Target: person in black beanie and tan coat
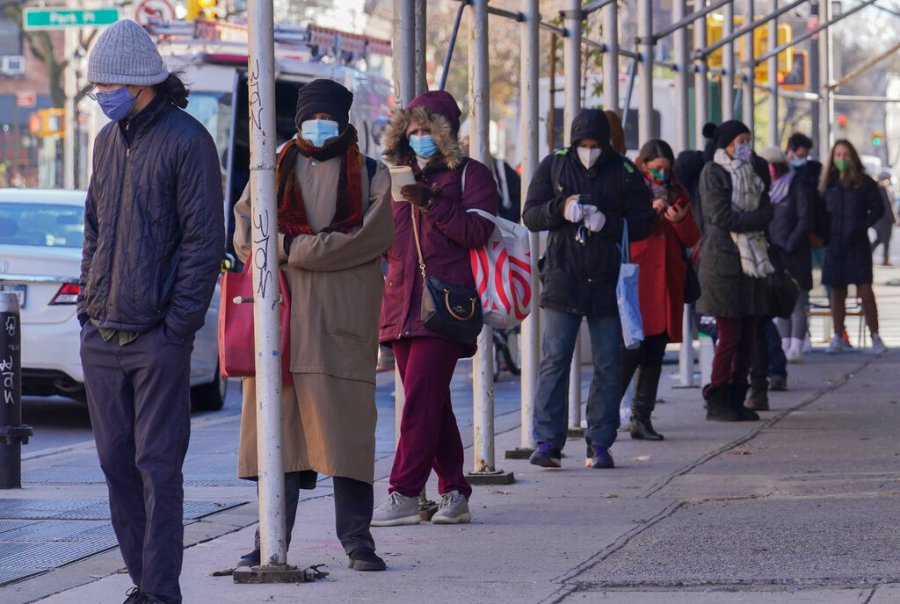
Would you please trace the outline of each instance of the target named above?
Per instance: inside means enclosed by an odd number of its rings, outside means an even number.
[[[384,286],[380,256],[392,245],[394,233],[389,195],[390,177],[385,166],[360,153],[355,127],[348,122],[353,93],[334,81],[319,79],[303,85],[298,94],[296,121],[298,133],[280,149],[276,170],[279,259],[290,289],[291,310],[290,365],[291,383],[283,387],[282,400],[287,538],[289,544],[301,489],[315,489],[318,472],[333,477],[336,532],[354,571],[384,571],[386,565],[376,553],[369,525],[372,516],[376,417],[375,394],[379,310]],[[240,477],[255,479],[257,475],[255,380],[245,379],[238,468]],[[249,187],[235,207],[236,227],[233,244],[238,257],[246,263],[251,250],[251,201]],[[259,565],[260,552],[258,534],[254,550],[241,559],[239,565]]]

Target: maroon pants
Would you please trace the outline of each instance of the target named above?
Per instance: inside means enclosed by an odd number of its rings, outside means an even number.
[[[390,477],[389,493],[396,491],[405,496],[416,497],[422,491],[433,467],[439,479],[438,490],[441,495],[456,490],[468,498],[472,491],[463,474],[464,454],[460,434],[452,408],[450,384],[458,358],[464,352],[464,345],[436,337],[417,337],[393,341],[393,350],[406,397],[400,428],[400,437]]]
[[[755,331],[758,317],[747,317],[739,319],[716,317],[718,336],[714,355],[710,388],[715,388],[729,383],[738,384],[747,384],[749,371],[752,364],[754,350],[756,343]]]

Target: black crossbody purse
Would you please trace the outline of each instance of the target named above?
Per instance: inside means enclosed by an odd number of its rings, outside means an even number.
[[[481,300],[476,290],[447,284],[436,278],[427,276],[418,231],[418,218],[415,207],[410,203],[412,225],[418,257],[418,266],[423,279],[423,288],[420,315],[423,325],[435,333],[455,341],[470,343],[476,340],[483,326]]]

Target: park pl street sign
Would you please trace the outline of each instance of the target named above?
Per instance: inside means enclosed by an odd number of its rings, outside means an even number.
[[[118,21],[120,16],[118,8],[87,9],[60,9],[26,8],[23,12],[23,28],[27,31],[60,29],[76,27],[92,27],[110,25]]]

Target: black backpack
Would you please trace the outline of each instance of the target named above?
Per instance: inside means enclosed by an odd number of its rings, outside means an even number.
[[[810,243],[815,247],[823,247],[828,244],[830,239],[831,215],[827,208],[825,200],[821,196],[815,195],[813,205],[813,227],[809,235]]]

